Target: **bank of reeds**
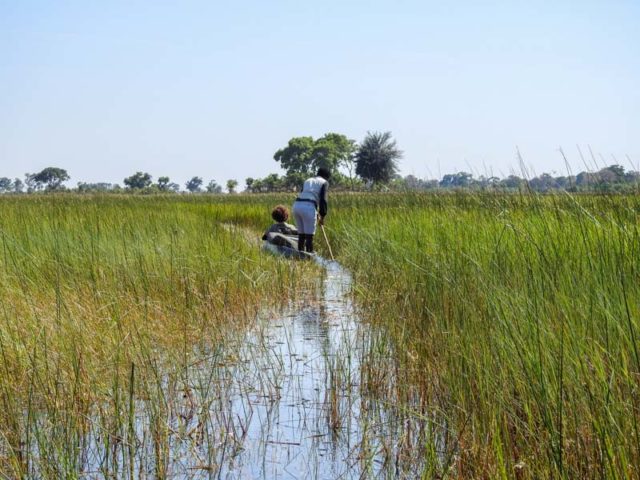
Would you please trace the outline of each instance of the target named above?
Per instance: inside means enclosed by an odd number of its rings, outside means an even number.
[[[431,475],[465,478],[637,478],[640,474],[640,343],[640,232],[638,228],[640,200],[637,196],[603,196],[466,194],[418,195],[349,195],[340,198],[329,229],[340,260],[353,270],[359,302],[370,321],[386,328],[401,354],[403,383],[420,386],[425,404],[449,426],[457,446],[454,458],[444,471],[436,468]]]
[[[451,194],[348,194],[331,196],[327,229],[336,258],[352,270],[359,307],[385,339],[372,343],[370,355],[360,362],[361,388],[366,395],[429,422],[428,458],[419,466],[426,478],[637,478],[640,461],[640,319],[639,230],[640,198],[634,196]],[[269,223],[270,206],[292,201],[293,195],[208,197],[36,197],[0,198],[0,476],[57,478],[90,475],[123,478],[165,475],[176,435],[191,437],[207,452],[201,468],[215,470],[216,458],[227,458],[242,430],[229,437],[222,420],[210,418],[220,397],[211,380],[197,379],[195,392],[183,386],[195,384],[184,376],[201,361],[215,377],[219,346],[265,307],[286,301],[295,289],[301,289],[314,265],[262,256],[250,240]],[[342,417],[338,394],[344,384],[334,384],[333,421],[338,431]],[[197,422],[197,429],[183,432],[187,420]],[[322,253],[322,238],[315,242]]]
[[[186,367],[197,361],[194,352],[214,352],[227,334],[241,328],[260,311],[286,303],[292,292],[311,276],[303,273],[315,267],[311,264],[286,262],[258,252],[255,233],[269,224],[269,209],[263,204],[239,207],[207,198],[121,197],[60,196],[0,198],[0,478],[74,478],[83,474],[122,478],[148,475],[164,477],[168,455],[168,416],[172,406],[166,392],[181,381]],[[100,452],[100,458],[85,458],[88,451]],[[140,451],[142,445],[154,445],[149,451]],[[211,402],[219,392],[209,392]]]

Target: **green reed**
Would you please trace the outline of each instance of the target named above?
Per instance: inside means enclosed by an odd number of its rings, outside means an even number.
[[[387,333],[371,343],[370,357],[361,365],[362,388],[371,398],[380,397],[400,411],[428,418],[433,440],[427,445],[425,478],[636,478],[640,461],[640,361],[638,353],[640,298],[638,217],[640,198],[628,196],[551,196],[484,194],[332,194],[327,229],[336,258],[352,270],[358,304],[366,318]],[[219,348],[235,330],[242,331],[259,311],[287,302],[315,272],[313,264],[285,261],[259,254],[255,239],[269,223],[270,208],[277,203],[291,204],[294,194],[221,196],[40,196],[0,199],[0,477],[76,477],[91,464],[105,477],[166,476],[170,454],[168,419],[175,410],[174,400],[199,352],[207,352],[214,363]],[[198,410],[205,420],[195,437],[213,435],[206,420],[217,394],[208,381],[200,386],[206,397]],[[330,421],[339,426],[342,408],[337,394],[346,388],[338,374],[347,368],[336,364]],[[214,442],[207,444],[210,465],[217,454]],[[101,451],[101,458],[84,458],[85,451]],[[316,239],[317,248],[324,254],[323,238]],[[372,458],[363,444],[363,461]],[[100,442],[100,448],[90,448],[89,441]]]
[[[77,477],[89,464],[106,476],[135,477],[139,468],[163,478],[167,467],[167,416],[171,406],[165,392],[189,365],[196,349],[215,349],[233,329],[242,330],[261,310],[282,305],[313,275],[306,274],[313,264],[287,262],[259,252],[256,234],[269,224],[269,204],[241,205],[204,197],[87,197],[66,195],[0,198],[0,477]],[[105,458],[83,458],[90,429]],[[153,436],[154,451],[142,455],[138,450],[142,435]],[[145,419],[133,418],[138,404],[144,404]],[[141,465],[140,457],[153,466]]]
[[[329,230],[340,260],[353,269],[360,304],[370,320],[385,327],[399,347],[406,384],[419,384],[426,402],[444,415],[456,437],[458,448],[450,468],[443,472],[458,478],[496,477],[515,478],[636,478],[640,473],[640,438],[637,431],[640,412],[640,364],[638,354],[640,294],[639,266],[640,238],[638,227],[640,198],[619,196],[541,196],[492,194],[372,195],[341,195]]]

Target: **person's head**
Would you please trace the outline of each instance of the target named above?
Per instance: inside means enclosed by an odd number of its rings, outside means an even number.
[[[329,169],[325,167],[320,167],[318,170],[316,175],[321,177],[325,179],[325,180],[329,180],[331,176],[331,173]]]
[[[289,218],[289,214],[288,210],[285,206],[281,205],[277,205],[272,211],[272,218],[277,222],[284,222]]]

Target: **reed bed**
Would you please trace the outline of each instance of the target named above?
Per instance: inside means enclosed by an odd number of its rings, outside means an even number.
[[[212,201],[208,198],[130,197],[87,197],[62,195],[0,199],[0,478],[69,478],[93,474],[85,469],[90,465],[96,477],[141,478],[141,471],[153,477],[166,476],[170,434],[167,419],[173,406],[167,392],[176,390],[189,366],[200,360],[195,352],[214,352],[235,331],[242,332],[259,312],[285,305],[293,292],[307,281],[312,264],[286,262],[258,253],[255,233],[269,223],[266,205],[242,206]],[[96,459],[84,458],[92,448],[103,456]],[[140,444],[153,446],[148,452],[140,452]]]
[[[321,415],[313,422],[326,423],[332,443],[357,455],[352,475],[407,478],[637,478],[640,474],[640,350],[639,198],[634,196],[463,194],[333,194],[327,232],[337,259],[351,271],[356,315],[367,320],[355,348],[348,344],[324,359],[327,375]],[[219,196],[36,196],[0,199],[0,478],[159,478],[181,476],[214,477],[243,457],[248,431],[270,431],[272,423],[253,425],[255,395],[260,395],[267,411],[279,411],[283,385],[296,383],[280,373],[291,358],[273,354],[289,334],[268,330],[268,342],[255,334],[256,318],[270,319],[269,311],[296,308],[313,309],[318,267],[311,263],[283,261],[258,252],[256,241],[275,203],[290,204],[294,194]],[[315,243],[322,254],[328,253],[320,236]],[[266,459],[269,441],[258,447]],[[319,459],[320,449],[304,454]],[[323,463],[309,459],[310,470]]]
[[[396,383],[397,399],[418,386],[421,401],[447,425],[457,447],[449,461],[434,465],[426,476],[465,478],[635,478],[640,475],[640,354],[640,266],[639,197],[546,195],[462,194],[345,195],[333,201],[335,208],[330,230],[332,245],[341,261],[352,269],[359,305],[368,320],[388,332],[401,366]]]

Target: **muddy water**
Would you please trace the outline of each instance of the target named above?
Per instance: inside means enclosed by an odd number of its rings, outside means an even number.
[[[351,277],[338,263],[321,261],[324,268],[318,295],[312,300],[296,304],[276,318],[267,314],[245,335],[224,339],[221,350],[197,354],[198,360],[163,382],[166,409],[137,400],[133,441],[106,449],[99,433],[93,436],[82,461],[85,479],[104,476],[144,478],[288,479],[416,478],[425,466],[427,438],[432,433],[425,418],[406,406],[397,409],[393,396],[385,393],[393,391],[394,357],[370,328],[360,322],[350,297]],[[377,395],[371,392],[372,383],[378,386]]]

